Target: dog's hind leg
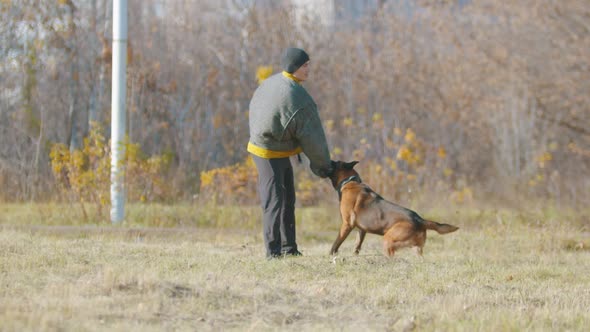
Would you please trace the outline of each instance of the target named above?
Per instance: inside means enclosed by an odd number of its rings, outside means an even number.
[[[351,228],[346,221],[343,221],[340,230],[336,239],[331,249],[330,254],[333,255],[337,253],[340,246],[352,230],[352,226]]]
[[[358,231],[356,240],[355,245],[355,249],[354,253],[357,255],[359,254],[360,250],[366,234],[366,231],[363,230],[359,228]]]
[[[423,258],[423,248],[425,244],[427,235],[426,231],[424,229],[424,231],[419,234],[419,235],[415,237],[415,248],[416,254],[422,258]]]
[[[395,251],[402,248],[415,245],[413,238],[415,234],[412,224],[406,223],[397,223],[387,231],[384,235],[384,254],[389,257],[393,256]]]
[[[421,258],[423,258],[423,248],[420,246],[418,245],[414,247],[414,249],[416,253],[416,255],[420,257]]]
[[[384,239],[383,245],[384,255],[388,256],[389,257],[393,257],[395,253],[396,247],[394,242],[386,238],[387,239]]]

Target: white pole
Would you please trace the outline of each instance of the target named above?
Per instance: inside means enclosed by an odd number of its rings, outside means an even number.
[[[113,0],[113,7],[112,75],[111,128],[111,222],[114,224],[120,224],[124,218],[125,192],[122,160],[125,153],[123,142],[125,137],[126,127],[126,68],[127,46],[127,0]]]

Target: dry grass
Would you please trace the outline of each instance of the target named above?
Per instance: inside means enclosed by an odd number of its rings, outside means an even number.
[[[432,213],[462,227],[459,232],[444,236],[430,234],[422,260],[410,250],[401,251],[393,260],[381,256],[381,238],[369,235],[360,256],[352,256],[353,239],[347,239],[336,260],[327,255],[338,225],[336,220],[329,220],[330,209],[299,209],[299,245],[305,257],[271,261],[264,260],[259,228],[249,222],[240,228],[238,215],[249,215],[240,208],[226,208],[224,226],[197,227],[190,225],[175,228],[87,226],[46,226],[39,222],[17,225],[13,221],[28,213],[15,207],[0,206],[4,214],[0,231],[0,330],[14,331],[73,330],[141,331],[182,330],[214,331],[227,330],[255,331],[288,330],[306,331],[409,330],[475,330],[496,331],[519,330],[585,330],[590,324],[590,237],[587,212],[563,220],[554,213],[524,214],[491,210],[463,210]]]

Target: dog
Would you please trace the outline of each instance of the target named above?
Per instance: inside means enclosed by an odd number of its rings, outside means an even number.
[[[359,254],[366,233],[377,234],[384,236],[383,249],[386,256],[392,257],[397,249],[407,247],[415,247],[418,255],[422,256],[427,230],[434,230],[441,234],[452,233],[460,228],[447,224],[443,224],[423,219],[416,212],[386,200],[374,191],[370,187],[363,183],[359,175],[353,168],[359,161],[348,162],[332,161],[332,171],[329,177],[339,195],[342,224],[337,237],[332,246],[330,254],[335,255],[343,242],[355,226],[358,230],[354,253]]]

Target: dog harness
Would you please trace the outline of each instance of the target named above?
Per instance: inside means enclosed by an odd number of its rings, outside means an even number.
[[[342,196],[342,192],[341,190],[344,185],[352,181],[359,182],[357,183],[362,183],[361,177],[357,175],[353,175],[345,179],[339,184],[337,189],[339,197],[339,199],[340,201]]]

